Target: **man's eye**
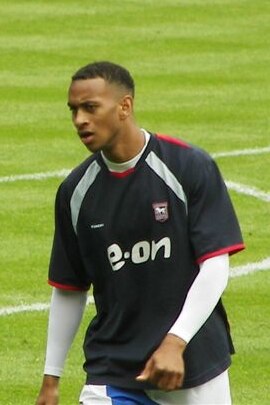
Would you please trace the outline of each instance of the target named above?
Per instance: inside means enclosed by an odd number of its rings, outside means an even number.
[[[92,113],[96,110],[96,106],[92,104],[86,104],[84,107],[87,112],[91,112]]]
[[[75,107],[69,107],[70,112],[73,114],[75,114],[77,110]]]

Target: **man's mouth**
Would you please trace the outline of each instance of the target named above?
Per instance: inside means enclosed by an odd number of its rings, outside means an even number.
[[[89,131],[79,131],[78,133],[81,139],[85,139],[86,138],[91,137],[95,134],[93,132]]]

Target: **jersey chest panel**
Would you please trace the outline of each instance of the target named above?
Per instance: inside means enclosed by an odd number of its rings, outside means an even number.
[[[78,219],[77,230],[77,235],[86,271],[89,270],[95,293],[102,297],[101,301],[103,309],[106,304],[112,309],[121,307],[121,313],[132,314],[133,309],[150,301],[155,308],[158,315],[165,311],[164,302],[171,308],[171,316],[175,317],[175,307],[179,311],[181,300],[196,274],[188,243],[188,226],[187,217],[184,205],[167,185],[145,164],[136,169],[133,173],[124,178],[116,178],[107,171],[102,171],[88,191],[82,204]]]
[[[173,244],[173,240],[177,240],[178,247],[187,241],[187,217],[183,203],[179,200],[172,190],[145,165],[139,167],[135,172],[124,178],[116,178],[106,170],[102,171],[88,191],[85,197],[80,210],[77,227],[77,235],[83,256],[91,260],[91,255],[96,263],[97,252],[101,253],[104,258],[108,258],[113,270],[118,270],[116,256],[112,262],[113,255],[108,250],[112,245],[119,246],[118,252],[114,254],[127,264],[135,264],[146,263],[143,257],[149,254],[152,258],[157,256],[157,250],[163,250],[156,245],[163,238],[164,256],[168,256]],[[142,258],[136,258],[136,253]]]

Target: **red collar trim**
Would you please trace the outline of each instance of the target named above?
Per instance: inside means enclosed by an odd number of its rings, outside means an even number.
[[[110,174],[114,177],[118,178],[122,178],[126,177],[135,171],[135,168],[131,168],[125,171],[121,172],[110,171]]]
[[[163,134],[161,134],[157,133],[156,136],[160,139],[179,146],[186,148],[190,148],[190,145],[180,139],[176,138],[174,138],[170,136]]]

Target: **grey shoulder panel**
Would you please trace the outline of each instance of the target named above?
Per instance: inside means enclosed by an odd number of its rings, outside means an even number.
[[[154,152],[150,152],[146,159],[146,162],[151,169],[157,174],[185,205],[186,212],[187,214],[187,199],[185,193],[181,184],[175,176],[166,165]]]
[[[77,233],[77,223],[80,210],[83,200],[88,190],[95,180],[98,174],[101,169],[98,163],[95,161],[90,164],[90,165],[77,185],[73,192],[70,202],[71,215],[72,223],[75,233]]]

